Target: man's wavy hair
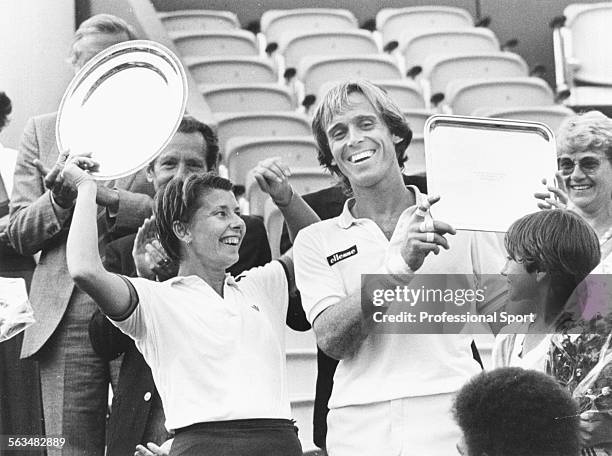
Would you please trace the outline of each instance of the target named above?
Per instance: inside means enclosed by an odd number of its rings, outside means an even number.
[[[12,104],[10,99],[5,92],[0,92],[0,131],[7,125],[9,120],[8,116],[12,111]]]
[[[312,128],[318,149],[318,159],[321,165],[337,176],[341,178],[345,191],[350,194],[352,192],[349,180],[340,172],[339,168],[331,163],[333,159],[327,136],[326,131],[334,115],[345,111],[351,108],[349,97],[352,93],[360,93],[369,101],[387,126],[392,134],[401,139],[395,146],[398,165],[402,168],[407,159],[406,150],[412,138],[412,131],[400,109],[384,90],[371,82],[364,80],[353,80],[340,83],[330,89],[319,103],[314,115],[312,123]]]
[[[175,234],[173,226],[175,221],[189,223],[200,206],[200,198],[215,189],[231,191],[233,186],[230,181],[213,173],[193,173],[185,177],[179,176],[174,178],[161,190],[155,196],[154,211],[156,226],[160,242],[170,257],[174,260],[180,260],[181,242]]]
[[[459,390],[455,399],[453,412],[456,420],[462,431],[469,455],[512,456],[536,455],[541,456],[575,456],[580,454],[577,408],[576,404],[568,392],[553,378],[541,372],[513,367],[507,367],[483,372],[474,377]]]
[[[583,152],[588,151],[604,153],[612,164],[612,120],[599,111],[588,111],[588,112],[569,117],[560,126],[556,136],[557,140],[557,149],[559,155]]]

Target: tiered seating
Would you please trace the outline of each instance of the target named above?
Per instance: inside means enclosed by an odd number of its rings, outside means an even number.
[[[444,55],[433,55],[426,58],[423,71],[423,76],[428,82],[430,94],[445,93],[447,86],[451,81],[459,79],[487,79],[515,77],[528,77],[528,67],[524,60],[516,54],[507,52],[498,52],[496,53],[478,54]]]
[[[194,31],[184,31],[169,33],[182,57],[225,56],[258,56],[259,50],[255,36],[250,32],[243,30],[230,30],[226,31],[212,31],[208,32]]]
[[[217,56],[215,57],[195,57],[182,59],[187,65],[197,83],[207,86],[213,84],[250,83],[273,83],[277,81],[277,75],[276,70],[272,63],[267,59],[255,56]]]
[[[565,21],[564,25],[556,29],[554,35],[554,49],[558,94],[565,96],[569,90],[569,97],[565,102],[570,106],[593,106],[612,105],[612,57],[609,51],[609,44],[612,39],[612,3],[608,2],[589,4],[569,4],[564,11]]]
[[[218,127],[217,132],[221,150],[225,150],[225,142],[230,138],[241,136],[267,136],[271,137],[284,136],[298,136],[302,135],[307,137],[311,135],[311,128],[308,119],[305,115],[295,112],[269,111],[253,111],[255,112],[221,113],[215,116],[218,121]]]
[[[473,53],[487,53],[499,51],[500,48],[499,43],[495,35],[491,30],[482,28],[462,28],[460,29],[436,30],[431,30],[419,33],[412,32],[406,37],[401,39],[403,43],[400,47],[400,52],[406,63],[407,69],[417,66],[422,66],[428,56],[439,55],[451,55]]]
[[[448,103],[454,114],[469,115],[479,108],[490,106],[504,107],[533,106],[549,106],[554,104],[554,96],[552,90],[542,79],[534,77],[521,78],[492,79],[478,80],[455,80],[450,82],[447,88]]]
[[[423,135],[425,123],[429,117],[435,113],[425,109],[403,109],[402,111],[414,135]]]
[[[315,32],[305,32],[300,30],[300,32],[285,32],[282,36],[279,51],[284,58],[284,64],[286,68],[297,68],[301,58],[307,56],[318,55],[333,56],[367,54],[376,54],[380,52],[378,45],[370,32],[361,29],[349,30],[334,30]]]
[[[315,8],[302,8],[304,9],[281,10],[270,10],[265,12],[261,18],[261,29],[266,38],[267,43],[278,43],[283,33],[288,32],[303,31],[314,32],[326,30],[335,30],[333,31],[356,29],[358,25],[355,17],[350,11],[341,9]]]
[[[389,95],[398,105],[401,109],[418,109],[426,107],[425,101],[423,97],[421,86],[411,79],[393,80],[380,80],[376,79],[372,81],[379,86],[386,90]]]
[[[406,32],[409,31],[415,33],[427,30],[439,30],[455,28],[469,28],[473,26],[473,20],[469,12],[460,8],[441,6],[420,6],[416,7],[396,8],[389,8],[381,9],[376,16],[376,28],[382,35],[384,44],[394,41],[399,41],[402,36],[406,37]]]
[[[426,168],[425,167],[425,153],[424,140],[421,129],[421,132],[414,131],[414,135],[406,152],[408,159],[405,163],[403,172],[407,175],[425,175]]]
[[[560,125],[566,118],[575,114],[572,110],[564,106],[542,106],[538,107],[500,108],[481,108],[474,111],[472,115],[480,117],[491,117],[518,120],[534,121],[543,123],[549,127],[553,132],[557,131]]]
[[[227,140],[224,156],[228,169],[230,179],[237,184],[244,185],[247,173],[256,166],[258,162],[266,158],[275,157],[281,157],[286,164],[292,168],[297,167],[306,167],[315,168],[319,166],[315,143],[311,136],[297,136],[293,137],[235,137]]]
[[[342,56],[338,57],[314,56],[305,57],[301,60],[298,72],[298,76],[303,83],[305,94],[316,95],[325,82],[341,80],[350,78],[354,79],[359,78],[374,80],[375,79],[401,79],[402,75],[394,60],[386,55],[373,55],[367,56],[356,55],[352,56]]]
[[[247,83],[243,84],[218,84],[202,87],[202,92],[211,110],[215,113],[247,112],[260,111],[287,111],[295,109],[295,105],[293,97],[288,88],[275,83],[269,84],[256,84]]]
[[[185,10],[169,12],[160,12],[158,14],[164,26],[169,32],[188,31],[208,31],[229,30],[238,29],[240,25],[236,14],[228,11],[206,10]]]

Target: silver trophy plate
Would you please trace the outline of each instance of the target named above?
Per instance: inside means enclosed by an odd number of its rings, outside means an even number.
[[[117,44],[99,53],[82,68],[72,80],[62,98],[56,124],[57,145],[60,151],[69,150],[71,154],[91,153],[93,159],[99,163],[99,170],[91,174],[98,180],[110,180],[133,174],[156,157],[175,134],[184,113],[187,97],[187,84],[185,72],[178,58],[163,45],[142,39]]]
[[[429,118],[425,127],[426,175],[429,195],[441,195],[441,200],[430,209],[434,218],[449,223],[456,229],[482,231],[505,232],[515,220],[525,215],[539,210],[533,193],[547,191],[541,180],[545,177],[549,183],[554,184],[557,166],[555,140],[552,131],[544,124],[524,121],[460,116],[435,115]]]

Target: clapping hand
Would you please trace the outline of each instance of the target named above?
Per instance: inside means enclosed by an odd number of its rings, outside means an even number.
[[[268,193],[274,202],[280,207],[288,205],[291,201],[293,194],[293,190],[288,180],[291,173],[288,167],[284,165],[279,157],[272,157],[259,162],[253,171],[255,178],[262,191]]]
[[[32,163],[44,177],[44,182],[45,188],[49,189],[52,193],[54,201],[62,208],[68,208],[72,206],[77,194],[76,189],[64,180],[61,174],[69,156],[69,151],[64,151],[59,156],[57,161],[51,169],[46,168],[44,164],[40,160],[36,159]]]
[[[401,259],[412,271],[417,271],[423,264],[426,257],[432,252],[437,255],[440,251],[440,247],[449,250],[450,246],[444,235],[449,234],[454,235],[456,232],[454,228],[445,222],[434,220],[429,213],[429,208],[440,200],[440,196],[430,196],[413,208],[407,209],[400,217],[390,241],[389,247],[391,258],[399,252]],[[393,264],[389,269],[394,269]]]
[[[558,171],[555,176],[556,178],[557,186],[547,185],[547,178],[542,179],[542,183],[546,186],[548,192],[536,192],[533,196],[538,200],[537,204],[540,209],[546,210],[555,208],[559,209],[563,209],[567,208],[569,200],[565,183],[561,174]]]
[[[163,281],[176,276],[178,272],[178,263],[171,259],[157,238],[154,215],[144,221],[143,225],[139,229],[136,236],[132,253],[138,276],[153,280],[157,279]]]

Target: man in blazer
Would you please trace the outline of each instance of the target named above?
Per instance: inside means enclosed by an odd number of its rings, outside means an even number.
[[[66,238],[70,225],[75,192],[62,183],[59,172],[64,154],[60,154],[56,144],[55,129],[57,113],[30,118],[24,131],[17,160],[10,206],[9,239],[18,252],[25,255],[42,253],[31,283],[30,297],[37,322],[26,330],[21,353],[22,358],[34,356],[39,361],[46,435],[62,435],[66,440],[63,448],[47,447],[48,455],[103,455],[108,384],[110,376],[108,363],[98,356],[90,346],[87,329],[89,320],[96,306],[83,292],[76,288],[68,273],[65,256]],[[98,225],[101,247],[113,236],[135,231],[151,213],[149,196],[137,193],[151,191],[142,173],[99,187],[97,200],[99,204]],[[110,15],[97,15],[84,22],[76,32],[72,47],[71,60],[76,71],[100,51],[114,44],[136,38],[132,28],[122,20]]]

